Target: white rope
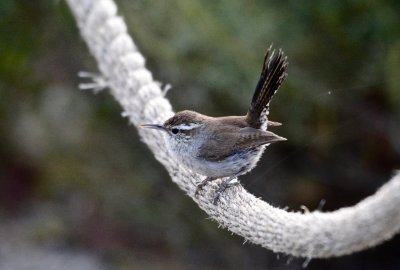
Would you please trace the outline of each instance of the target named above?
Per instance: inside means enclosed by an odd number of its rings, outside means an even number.
[[[174,182],[191,197],[207,214],[229,230],[252,242],[274,251],[301,257],[313,258],[338,256],[365,249],[378,244],[390,238],[400,230],[400,172],[373,195],[354,206],[327,213],[316,212],[306,213],[295,213],[276,208],[250,194],[240,186],[228,189],[222,196],[217,206],[212,204],[216,183],[209,184],[197,199],[194,196],[196,185],[204,178],[180,166],[167,151],[161,133],[147,130],[139,130],[142,140],[150,147],[156,158],[165,166]],[[110,88],[111,93],[124,109],[123,115],[128,117],[134,125],[146,123],[161,123],[173,115],[170,103],[164,96],[160,84],[153,80],[152,75],[145,67],[144,57],[140,54],[127,32],[126,26],[122,18],[117,16],[117,8],[112,0],[67,0],[79,26],[83,38],[96,59],[104,81]]]

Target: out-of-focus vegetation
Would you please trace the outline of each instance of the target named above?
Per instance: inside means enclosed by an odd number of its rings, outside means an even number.
[[[63,1],[25,1],[1,0],[0,8],[0,269],[6,269],[13,263],[34,257],[49,268],[57,260],[69,261],[72,269],[131,269],[298,269],[303,261],[295,260],[286,266],[287,258],[250,244],[242,245],[242,239],[220,229],[170,181],[169,176],[140,141],[135,130],[120,114],[121,110],[107,92],[97,94],[78,90],[77,72],[82,70],[97,71],[96,65],[80,37],[71,14]],[[326,200],[324,211],[350,205],[371,194],[390,177],[393,170],[400,167],[400,1],[393,1],[234,1],[229,0],[213,1],[187,0],[164,1],[144,0],[120,0],[117,4],[137,45],[147,58],[147,64],[156,79],[173,86],[168,95],[176,110],[189,108],[214,116],[245,113],[259,74],[265,49],[271,44],[284,50],[289,59],[289,76],[271,104],[271,119],[285,123],[274,131],[290,140],[269,147],[258,167],[251,173],[242,178],[243,185],[251,192],[278,206],[298,210],[301,204],[314,210],[322,198]],[[343,258],[311,262],[308,269],[395,269],[400,267],[399,251],[399,236],[379,247]]]

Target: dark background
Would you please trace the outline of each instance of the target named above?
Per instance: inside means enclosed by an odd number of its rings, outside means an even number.
[[[219,228],[169,178],[168,174],[141,142],[134,127],[121,117],[121,109],[106,91],[96,95],[89,91],[79,91],[77,85],[82,81],[77,76],[78,70],[97,72],[96,64],[79,35],[75,22],[64,1],[25,1],[1,0],[0,8],[0,269],[13,269],[24,263],[35,269],[300,269],[304,260],[276,254],[249,243],[243,244],[243,239]],[[322,199],[326,200],[323,210],[327,211],[354,204],[375,192],[400,166],[400,1],[260,1],[140,0],[136,1],[120,0],[117,4],[136,43],[147,60],[147,65],[157,80],[172,84],[168,97],[176,110],[190,109],[214,116],[245,113],[258,78],[265,50],[271,43],[285,51],[289,60],[289,76],[271,104],[271,119],[285,124],[272,130],[289,141],[270,146],[256,169],[240,179],[247,190],[274,205],[298,211],[303,204],[311,210],[316,209]],[[310,262],[308,269],[400,269],[400,238],[396,237],[374,248],[348,256]]]

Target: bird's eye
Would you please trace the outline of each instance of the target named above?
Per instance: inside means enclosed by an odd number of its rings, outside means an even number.
[[[170,131],[174,134],[175,134],[179,133],[179,129],[175,128],[174,128]]]

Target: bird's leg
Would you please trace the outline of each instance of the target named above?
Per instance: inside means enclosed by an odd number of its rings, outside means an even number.
[[[195,197],[199,197],[198,196],[200,192],[203,188],[208,182],[213,181],[219,178],[215,177],[206,177],[199,185],[198,183],[195,193]]]
[[[216,193],[215,197],[213,201],[214,205],[218,205],[217,204],[221,195],[226,189],[240,184],[240,182],[236,179],[237,175],[233,175],[223,181],[220,185],[216,191]],[[236,180],[234,183],[233,180]]]

